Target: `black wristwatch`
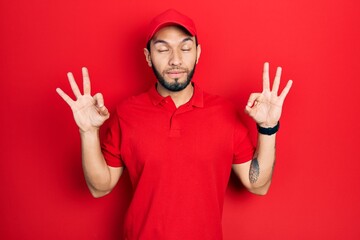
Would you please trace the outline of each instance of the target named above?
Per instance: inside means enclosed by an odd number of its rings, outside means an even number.
[[[279,129],[279,123],[278,121],[277,125],[271,128],[267,128],[261,127],[258,123],[257,125],[257,129],[260,134],[268,135],[272,135],[276,133]]]

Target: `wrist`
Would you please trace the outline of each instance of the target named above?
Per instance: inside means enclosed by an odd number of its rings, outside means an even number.
[[[96,134],[96,136],[99,132],[99,128],[93,127],[95,128],[91,128],[84,130],[80,128],[79,129],[80,135],[84,136],[87,135],[92,135]]]
[[[273,125],[275,124],[266,125],[268,124],[257,124],[257,129],[260,134],[267,135],[272,135],[276,133],[279,129],[279,122],[278,120],[277,124]]]
[[[257,123],[257,125],[263,128],[272,128],[277,126],[275,125],[277,125],[279,121],[275,122],[271,122],[269,123],[267,122]]]

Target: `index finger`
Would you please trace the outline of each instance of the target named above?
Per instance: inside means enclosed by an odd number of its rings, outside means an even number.
[[[291,80],[289,80],[286,85],[285,87],[281,93],[279,97],[282,102],[284,101],[286,97],[290,90],[293,83],[293,81]]]
[[[82,68],[83,82],[83,87],[84,95],[86,94],[91,95],[91,87],[89,75],[88,71],[86,67],[84,67]]]
[[[264,63],[263,74],[263,91],[270,91],[270,87],[269,70],[269,63],[267,62]]]
[[[58,88],[56,88],[56,91],[69,106],[72,107],[72,106],[74,102],[62,89]]]

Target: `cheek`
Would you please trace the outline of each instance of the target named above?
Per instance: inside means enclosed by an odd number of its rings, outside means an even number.
[[[160,72],[164,69],[167,64],[167,62],[165,58],[166,57],[156,57],[156,56],[152,58],[152,63],[155,68]]]
[[[190,64],[191,62],[191,65],[195,63],[197,58],[197,53],[196,49],[192,49],[192,51],[191,52],[183,53],[183,57],[184,61],[185,61]]]
[[[186,67],[190,69],[192,69],[196,63],[196,55],[185,55],[183,58],[183,62],[186,63]]]

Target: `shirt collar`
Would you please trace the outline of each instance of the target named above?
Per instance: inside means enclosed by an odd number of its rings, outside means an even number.
[[[192,82],[192,83],[194,87],[194,92],[192,97],[187,104],[197,107],[198,107],[202,108],[204,104],[203,99],[203,91],[196,83]],[[148,90],[148,94],[151,100],[151,101],[155,106],[159,104],[167,99],[171,98],[170,96],[166,97],[161,96],[157,91],[156,88],[156,84],[155,84]]]

